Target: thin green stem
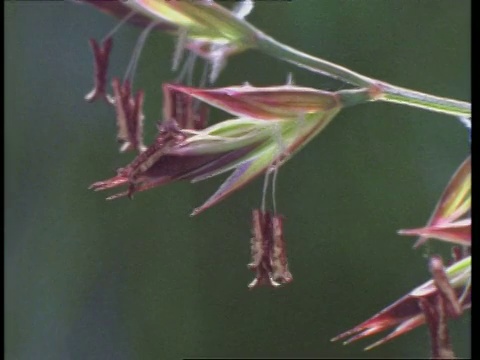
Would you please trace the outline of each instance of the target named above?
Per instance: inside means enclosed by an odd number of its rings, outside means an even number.
[[[302,67],[310,71],[319,73],[350,84],[362,87],[368,87],[372,85],[373,81],[369,78],[338,65],[312,56],[297,50],[278,41],[257,29],[256,28],[257,36],[257,49],[271,56],[291,63],[297,66]]]
[[[381,82],[377,84],[382,90],[382,96],[379,100],[416,107],[432,111],[456,116],[471,117],[471,104],[467,102],[459,101],[447,98],[439,97],[399,87],[386,83]]]
[[[459,101],[427,94],[399,87],[370,78],[355,72],[349,69],[322,59],[314,57],[281,43],[257,29],[255,29],[257,33],[257,49],[271,56],[291,63],[295,65],[342,81],[359,87],[372,89],[372,96],[377,100],[391,102],[456,116],[471,117],[471,104],[467,102]]]

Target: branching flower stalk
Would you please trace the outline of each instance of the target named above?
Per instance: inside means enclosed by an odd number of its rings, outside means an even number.
[[[376,100],[386,101],[408,106],[421,108],[427,110],[457,116],[471,118],[471,104],[466,102],[454,100],[447,98],[435,96],[386,83],[357,73],[339,65],[312,56],[285,45],[277,41],[271,37],[259,32],[257,35],[257,41],[258,49],[269,55],[289,62],[312,71],[337,79],[356,86],[370,88],[377,93]]]
[[[471,130],[471,103],[431,95],[403,88],[362,75],[344,67],[299,51],[276,40],[255,27],[245,19],[253,8],[253,0],[238,2],[231,11],[210,0],[184,1],[149,0],[81,0],[121,19],[121,23],[99,43],[90,38],[94,59],[94,88],[85,98],[89,103],[102,98],[114,107],[118,131],[117,140],[121,143],[120,152],[135,150],[139,154],[131,163],[117,170],[117,175],[90,185],[96,191],[126,186],[126,190],[107,198],[115,199],[181,180],[195,182],[228,172],[233,172],[214,194],[202,205],[193,211],[193,216],[213,206],[258,176],[266,175],[261,208],[252,211],[251,261],[248,266],[256,275],[249,288],[265,285],[275,287],[290,283],[293,278],[287,261],[285,240],[283,236],[283,216],[277,213],[275,198],[275,183],[279,168],[298,151],[323,130],[343,108],[375,101],[391,102],[454,116]],[[379,345],[426,322],[430,331],[432,358],[453,358],[453,353],[448,334],[447,319],[457,317],[471,306],[471,216],[471,161],[469,156],[453,176],[426,226],[398,232],[403,235],[421,236],[414,247],[424,244],[431,237],[454,244],[453,263],[445,268],[440,257],[432,256],[428,262],[432,278],[368,320],[332,340],[350,337],[345,344],[396,326],[391,333],[366,349]],[[228,58],[248,49],[253,49],[307,70],[339,80],[354,88],[333,92],[293,85],[292,80],[281,86],[255,87],[248,84],[218,88],[206,88],[204,77],[197,88],[191,85],[193,67],[199,58],[209,66],[210,86],[225,67]],[[166,31],[178,39],[173,59],[174,71],[180,66],[184,53],[190,53],[174,83],[163,83],[163,118],[157,124],[158,133],[153,144],[145,146],[143,140],[143,91],[132,94],[133,79],[139,56],[150,31]],[[116,77],[111,81],[113,95],[107,94],[109,56],[113,45],[113,33],[125,22],[145,28],[140,37],[123,81]],[[208,105],[229,113],[230,119],[208,126]],[[271,178],[273,210],[266,207],[266,191]]]
[[[290,62],[295,65],[320,74],[325,75],[355,86],[365,88],[370,88],[377,93],[376,100],[391,102],[461,117],[471,118],[471,107],[470,103],[432,95],[392,85],[360,74],[342,66],[297,50],[278,41],[261,31],[244,19],[244,12],[238,12],[243,16],[237,16],[211,0],[189,1],[135,0],[121,2],[118,8],[122,6],[127,7],[153,21],[157,21],[175,28],[172,32],[182,39],[186,47],[203,49],[203,56],[208,56],[213,63],[219,61],[223,62],[229,55],[249,49],[255,49],[275,58]],[[96,6],[105,7],[102,1],[86,0]],[[252,1],[244,1],[246,7],[251,8]],[[125,10],[120,11],[115,8],[114,13],[125,14]],[[190,40],[185,43],[185,36]]]

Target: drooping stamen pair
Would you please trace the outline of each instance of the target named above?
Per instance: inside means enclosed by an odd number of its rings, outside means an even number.
[[[281,215],[273,215],[270,213],[257,209],[252,211],[252,227],[251,250],[252,262],[248,264],[248,268],[254,271],[256,275],[254,280],[247,287],[252,288],[264,285],[276,287],[291,282],[293,279],[289,270],[286,252],[286,246],[283,234],[283,219]]]

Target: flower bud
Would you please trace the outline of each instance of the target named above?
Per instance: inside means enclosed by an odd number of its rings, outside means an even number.
[[[253,47],[255,44],[255,33],[251,25],[245,22],[239,17],[225,8],[209,0],[183,1],[174,0],[170,1],[158,0],[135,0],[127,3],[130,7],[143,13],[152,16],[158,20],[165,21],[178,27],[186,31],[189,38],[205,41],[218,44],[234,44],[238,47],[244,48]]]
[[[241,117],[247,117],[264,120],[281,119],[298,119],[305,115],[330,111],[342,106],[336,93],[309,88],[289,85],[265,87],[255,87],[248,85],[211,89],[207,89],[195,88],[177,85],[169,85],[178,91],[183,92],[234,115]]]

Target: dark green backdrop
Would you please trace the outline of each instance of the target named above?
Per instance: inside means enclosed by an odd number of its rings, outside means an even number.
[[[5,232],[5,322],[7,359],[178,359],[184,357],[222,357],[408,358],[429,356],[428,336],[425,326],[369,353],[361,351],[368,341],[345,347],[328,339],[360,322],[428,279],[426,250],[411,250],[414,239],[396,236],[397,229],[424,225],[447,181],[469,151],[467,131],[455,118],[390,104],[376,103],[344,110],[323,133],[281,169],[278,186],[278,205],[286,217],[285,228],[293,283],[281,289],[246,290],[252,275],[245,266],[249,260],[250,211],[260,203],[262,181],[258,180],[214,208],[193,219],[187,215],[216,189],[222,178],[194,185],[181,183],[139,194],[133,200],[104,201],[105,194],[86,190],[92,182],[112,176],[117,168],[131,161],[131,155],[118,155],[113,111],[103,103],[86,104],[82,98],[92,85],[92,57],[87,38],[101,39],[118,21],[90,7],[72,2],[9,1],[6,8]],[[249,19],[260,28],[288,44],[369,75],[402,86],[467,101],[470,97],[470,1],[260,1]],[[331,90],[340,89],[340,84],[251,51],[232,58],[217,85],[233,85],[248,81],[254,85],[283,84],[288,72],[294,72],[296,83]],[[146,88],[146,140],[151,142],[162,104],[160,84],[173,78],[170,68],[174,41],[162,32],[151,35],[141,58],[135,86]],[[126,25],[116,36],[109,74],[123,74],[140,29]],[[468,314],[451,324],[452,341],[458,356],[469,357],[470,320]],[[448,254],[448,246],[434,245],[428,250]],[[227,116],[217,112],[215,122]]]

